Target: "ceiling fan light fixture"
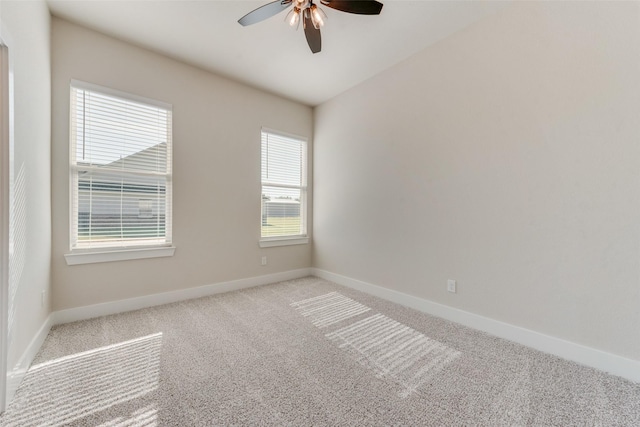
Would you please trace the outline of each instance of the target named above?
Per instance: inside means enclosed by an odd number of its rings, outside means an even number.
[[[316,29],[319,29],[325,25],[325,21],[327,20],[327,17],[325,13],[317,5],[313,4],[310,7],[310,11],[311,17],[313,24]]]
[[[343,12],[364,15],[379,15],[384,5],[376,0],[274,0],[250,12],[238,20],[239,25],[246,26],[260,22],[277,14],[290,7],[293,7],[285,17],[285,21],[291,26],[298,28],[302,20],[306,40],[312,53],[320,53],[322,44],[320,28],[324,26],[328,18],[326,14],[313,2],[318,2],[325,6]]]
[[[301,11],[297,6],[293,6],[295,7],[289,12],[285,18],[286,22],[292,27],[298,28],[299,27]]]

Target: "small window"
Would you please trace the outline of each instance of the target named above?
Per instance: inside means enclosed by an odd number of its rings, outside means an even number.
[[[262,130],[262,174],[261,235],[263,240],[277,239],[306,236],[307,232],[306,228],[307,164],[307,143],[305,139],[269,130]]]
[[[81,249],[108,248],[167,245],[171,243],[172,133],[172,113],[169,105],[86,83],[73,81],[71,85],[71,113],[70,128],[71,220],[70,241],[72,250]]]

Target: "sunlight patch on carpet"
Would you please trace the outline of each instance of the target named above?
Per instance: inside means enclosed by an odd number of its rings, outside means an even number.
[[[310,318],[311,322],[317,327],[322,328],[329,326],[353,317],[357,316],[370,310],[370,308],[351,299],[337,292],[332,292],[327,294],[297,302],[289,304],[300,312],[302,316]]]
[[[7,426],[24,426],[28,425],[51,426],[63,426],[114,406],[143,396],[158,388],[162,339],[162,332],[135,339],[63,357],[32,366],[27,373],[21,387],[12,404],[4,415]],[[121,420],[113,425],[132,426],[148,426],[155,425],[155,408],[148,408],[134,415],[134,420]]]
[[[119,417],[106,423],[101,424],[99,427],[154,427],[158,425],[158,420],[157,418],[158,412],[154,405],[150,405],[136,411],[128,417]]]
[[[403,388],[398,396],[405,398],[412,394],[431,377],[460,356],[460,352],[450,348],[443,344],[427,337],[421,333],[407,326],[393,320],[381,314],[376,314],[330,333],[325,336],[351,354],[359,363],[375,372],[377,376],[391,378]]]

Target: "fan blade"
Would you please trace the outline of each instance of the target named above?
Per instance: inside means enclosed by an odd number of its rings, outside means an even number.
[[[310,48],[313,53],[317,53],[321,51],[321,35],[320,30],[315,28],[309,12],[309,9],[305,9],[303,13],[304,13],[304,30],[307,41]]]
[[[250,12],[238,20],[241,25],[246,26],[254,24],[260,22],[273,16],[277,14],[285,9],[290,6],[293,0],[276,0],[276,1],[269,3],[258,8]]]
[[[380,14],[383,6],[383,4],[374,0],[321,0],[321,3],[326,6],[341,11],[355,14],[372,15],[376,15]]]

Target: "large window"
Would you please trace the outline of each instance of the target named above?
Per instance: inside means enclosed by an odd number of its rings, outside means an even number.
[[[171,241],[171,217],[172,114],[170,105],[74,80],[71,85],[70,155],[71,191],[71,250],[102,248],[125,248],[169,245]]]
[[[264,241],[306,237],[307,154],[307,142],[302,138],[270,130],[262,130],[262,144],[261,168],[262,183],[261,236]]]

